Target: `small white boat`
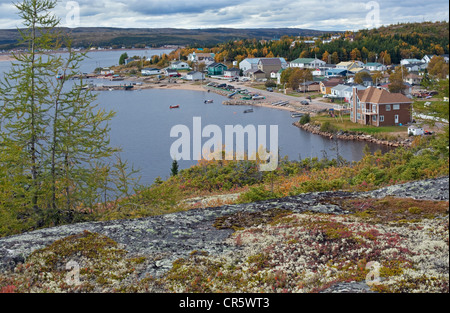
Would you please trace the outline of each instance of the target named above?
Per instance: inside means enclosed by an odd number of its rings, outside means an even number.
[[[204,103],[206,104],[215,102],[212,100],[205,100]]]

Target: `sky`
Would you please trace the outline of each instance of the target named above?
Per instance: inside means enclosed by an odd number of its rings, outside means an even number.
[[[58,4],[53,13],[61,18],[61,25],[72,28],[79,27],[157,28],[181,28],[188,29],[224,27],[231,28],[299,28],[332,31],[358,30],[405,22],[440,21],[449,21],[449,5],[448,0],[436,0],[432,1],[416,0],[403,0],[393,1],[315,0],[303,1],[295,0],[181,0],[80,0],[76,1],[58,0]],[[10,29],[22,26],[15,7],[10,0],[0,0],[0,29]]]

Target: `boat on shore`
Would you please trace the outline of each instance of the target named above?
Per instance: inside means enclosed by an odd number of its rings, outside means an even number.
[[[252,97],[252,100],[265,100],[266,98],[266,97],[258,95],[256,95]]]
[[[302,113],[295,113],[291,114],[291,117],[294,118],[300,118],[304,116],[304,114]]]

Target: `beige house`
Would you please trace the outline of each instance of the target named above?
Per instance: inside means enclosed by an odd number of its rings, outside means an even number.
[[[266,73],[258,69],[252,69],[247,71],[246,71],[244,75],[249,78],[253,81],[257,81],[262,80],[267,78],[266,75]]]
[[[277,72],[282,69],[282,63],[280,59],[278,58],[263,58],[259,60],[258,65],[258,69],[263,72],[265,73],[265,78],[269,79],[272,72]]]

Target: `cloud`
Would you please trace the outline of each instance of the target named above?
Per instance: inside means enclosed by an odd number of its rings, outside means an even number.
[[[350,0],[312,0],[308,1],[282,0],[177,0],[166,1],[154,0],[78,0],[80,11],[80,26],[85,27],[101,26],[105,27],[154,28],[206,28],[219,27],[242,28],[271,28],[288,27],[307,28],[321,30],[358,30],[367,27],[367,16],[372,12],[365,6],[372,1]],[[374,3],[379,6],[379,22],[384,25],[402,22],[440,21],[449,19],[449,5],[447,1],[437,0],[427,2],[416,0],[403,0],[395,1],[381,0]],[[20,21],[9,1],[0,1],[0,28],[12,28],[20,25]],[[60,0],[55,12],[62,20],[63,25],[67,12],[65,7],[68,0]]]

